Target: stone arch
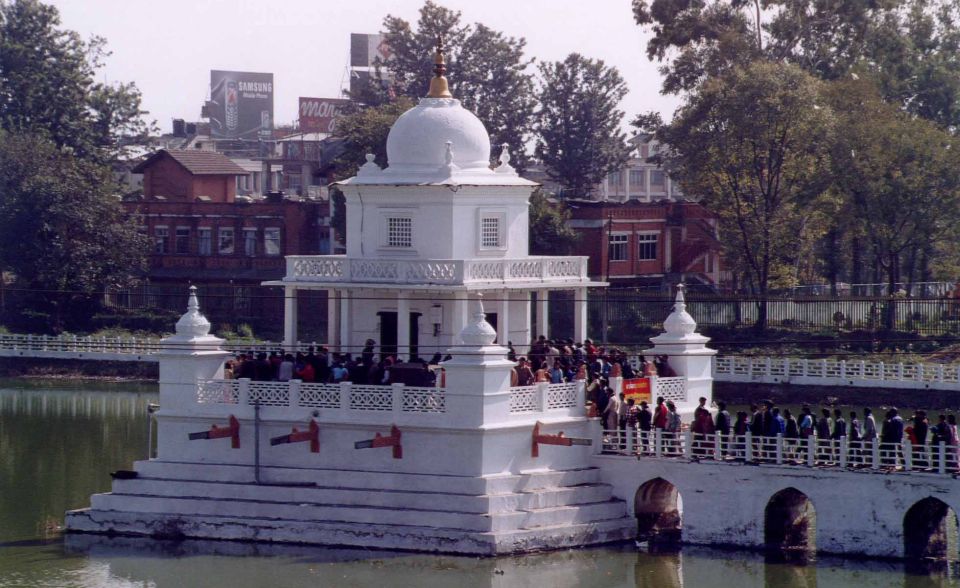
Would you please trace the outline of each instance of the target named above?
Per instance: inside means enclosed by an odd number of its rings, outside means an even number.
[[[810,553],[816,551],[816,512],[813,504],[806,494],[791,486],[774,494],[766,505],[764,516],[764,541],[768,550],[779,552],[793,552]]]
[[[917,560],[958,561],[957,533],[958,521],[955,511],[948,505],[937,498],[927,497],[915,503],[905,514],[903,523],[904,533],[904,555],[906,559]]]
[[[634,497],[634,510],[638,523],[638,539],[659,543],[678,543],[681,538],[682,516],[682,498],[676,486],[664,479],[659,477],[648,481],[639,487]]]

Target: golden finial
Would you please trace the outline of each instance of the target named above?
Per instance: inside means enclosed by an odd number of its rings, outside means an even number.
[[[438,35],[436,49],[434,57],[434,76],[431,80],[429,91],[427,97],[434,98],[453,98],[452,94],[450,93],[447,80],[444,75],[446,71],[444,56],[445,49],[442,35]]]

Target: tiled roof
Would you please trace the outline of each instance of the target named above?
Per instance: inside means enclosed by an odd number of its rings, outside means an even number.
[[[170,150],[162,149],[152,155],[134,169],[134,173],[143,173],[144,169],[165,154],[170,156],[193,175],[246,175],[248,172],[225,156],[217,152],[198,150]]]

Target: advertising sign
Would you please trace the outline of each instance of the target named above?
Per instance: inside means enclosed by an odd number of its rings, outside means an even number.
[[[361,34],[353,33],[351,36],[351,67],[374,67],[374,64],[378,57],[382,61],[386,61],[393,55],[381,34]]]
[[[319,98],[299,97],[299,123],[301,132],[309,132],[334,133],[337,119],[344,107],[348,104],[349,100],[341,99]]]
[[[207,106],[211,127],[211,135],[215,138],[253,140],[271,138],[273,123],[273,73],[259,73],[211,70],[211,99]]]
[[[634,398],[635,404],[639,405],[641,401],[651,402],[651,383],[649,378],[637,378],[633,379],[624,379],[623,386],[624,399]]]

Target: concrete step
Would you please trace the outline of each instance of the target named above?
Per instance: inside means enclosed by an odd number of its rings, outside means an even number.
[[[636,520],[627,518],[501,533],[477,533],[417,526],[353,524],[349,523],[218,516],[204,516],[101,511],[89,509],[68,512],[66,523],[70,532],[90,532],[172,537],[181,537],[349,546],[391,549],[397,548],[457,554],[493,555],[572,547],[626,540],[635,536]]]
[[[224,500],[234,499],[300,503],[304,502],[330,504],[428,510],[442,510],[467,513],[494,514],[605,501],[611,498],[611,487],[604,484],[592,484],[522,493],[473,496],[433,492],[414,492],[360,488],[327,487],[323,486],[311,487],[256,485],[197,481],[136,478],[128,480],[114,480],[113,495],[148,495],[170,497],[202,497]]]
[[[533,471],[520,474],[506,474],[483,477],[457,476],[445,476],[429,474],[410,474],[393,472],[270,467],[261,469],[261,480],[271,483],[284,483],[291,484],[312,483],[321,486],[336,486],[352,488],[384,489],[401,488],[413,492],[435,492],[437,488],[444,488],[446,493],[471,495],[511,494],[560,487],[576,486],[601,482],[598,468],[587,468],[557,471]],[[220,464],[202,464],[153,460],[136,462],[134,468],[142,477],[153,478],[219,482],[254,482],[254,467]]]
[[[410,500],[406,493],[358,490],[350,498],[348,490],[305,488],[282,488],[234,484],[218,484],[152,480],[130,480],[121,485],[126,487],[123,493],[100,494],[92,496],[91,503],[93,509],[190,515],[206,515],[399,525],[425,525],[478,532],[511,530],[615,518],[625,514],[625,504],[609,500],[609,487],[582,487],[549,491],[516,496],[518,503],[560,505],[556,506],[488,512],[478,507],[484,498],[435,493],[418,503],[419,507],[390,504],[391,499]],[[471,511],[460,509],[469,498],[476,500]],[[336,500],[345,499],[345,504]]]

